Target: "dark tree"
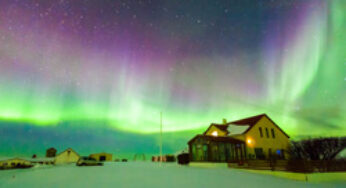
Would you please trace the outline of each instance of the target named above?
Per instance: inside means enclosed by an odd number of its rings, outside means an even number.
[[[309,139],[298,141],[293,141],[291,142],[290,153],[291,159],[296,160],[331,160],[335,158],[337,154],[343,150],[346,146],[346,137],[336,138],[338,137],[331,137],[329,138],[319,138]]]
[[[178,164],[183,165],[187,165],[189,162],[189,154],[187,153],[182,153],[177,156],[178,162]]]

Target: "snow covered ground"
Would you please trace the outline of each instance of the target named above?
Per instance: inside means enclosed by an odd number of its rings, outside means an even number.
[[[105,187],[144,187],[181,188],[187,187],[192,188],[196,187],[200,188],[215,187],[219,188],[228,187],[282,187],[346,187],[346,182],[312,183],[285,179],[267,175],[251,173],[241,170],[225,168],[225,167],[208,168],[181,166],[174,164],[163,164],[161,168],[158,163],[144,162],[136,162],[120,163],[112,162],[107,163],[103,166],[87,167],[78,167],[74,165],[35,167],[30,169],[12,170],[4,170],[0,171],[0,187],[5,187],[7,188],[16,187],[94,187],[98,188]]]

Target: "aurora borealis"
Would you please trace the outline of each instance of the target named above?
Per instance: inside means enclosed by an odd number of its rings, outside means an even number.
[[[0,120],[0,143],[4,135],[14,134],[25,143],[24,135],[29,132],[15,131],[18,124],[24,124],[27,131],[39,129],[63,128],[65,133],[70,135],[76,125],[84,127],[86,132],[98,129],[108,129],[136,134],[159,132],[160,112],[164,115],[164,131],[171,132],[202,129],[212,122],[221,122],[222,118],[234,120],[249,116],[266,113],[292,137],[303,135],[326,135],[341,136],[346,134],[346,104],[345,100],[346,86],[346,0],[278,0],[274,1],[264,0],[233,0],[149,1],[83,0],[70,1],[36,0],[0,0]],[[105,132],[95,132],[100,138]]]

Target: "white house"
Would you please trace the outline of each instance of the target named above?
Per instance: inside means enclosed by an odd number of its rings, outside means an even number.
[[[28,168],[33,166],[31,162],[28,160],[20,158],[9,158],[1,160],[0,161],[0,169],[4,169],[19,168]]]
[[[67,149],[66,150],[62,152],[57,155],[56,156],[54,162],[56,164],[74,163],[76,163],[79,159],[80,158],[79,154],[72,149],[73,148],[69,148]]]

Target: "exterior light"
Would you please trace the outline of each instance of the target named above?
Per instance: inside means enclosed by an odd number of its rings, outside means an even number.
[[[252,144],[254,142],[252,140],[248,138],[247,141],[248,144]]]
[[[218,132],[217,131],[213,131],[212,133],[212,137],[213,136],[217,137],[218,136]]]

